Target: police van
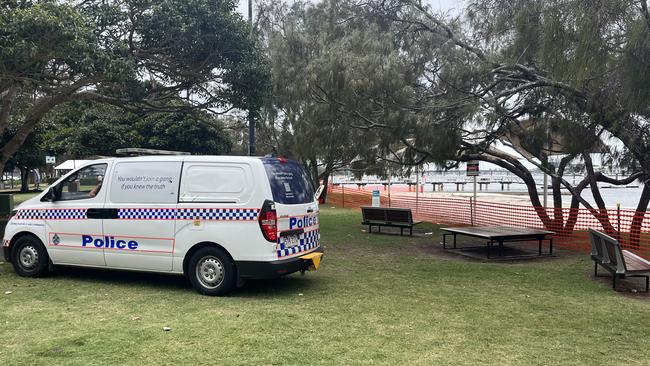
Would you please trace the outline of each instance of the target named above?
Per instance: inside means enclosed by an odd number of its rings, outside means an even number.
[[[297,162],[280,158],[216,156],[150,156],[94,160],[62,177],[41,194],[21,204],[15,211],[6,228],[3,241],[4,256],[20,276],[41,277],[56,265],[88,267],[181,274],[188,277],[194,288],[202,294],[219,295],[227,293],[246,279],[272,278],[300,271],[318,268],[322,254],[319,226],[319,208],[309,176]]]

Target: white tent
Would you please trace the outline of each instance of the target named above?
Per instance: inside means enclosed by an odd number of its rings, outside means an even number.
[[[67,171],[75,169],[85,164],[92,160],[67,160],[53,169],[56,171]]]

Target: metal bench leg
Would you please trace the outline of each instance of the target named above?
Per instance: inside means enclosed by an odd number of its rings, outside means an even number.
[[[538,242],[538,253],[540,257],[542,254],[542,239],[540,238]]]
[[[498,245],[499,243],[498,252],[498,256],[501,257],[502,255],[503,245],[503,241],[501,240],[499,240]]]
[[[453,235],[453,248],[456,249],[457,247],[457,243],[456,238],[457,234],[455,232]]]
[[[614,273],[612,277],[613,279],[613,289],[616,290],[616,274]]]
[[[553,253],[553,239],[552,237],[549,239],[550,243],[549,250],[549,254],[552,255]]]
[[[598,276],[597,274],[597,270],[598,264],[595,260],[594,262],[595,266],[594,271],[594,276],[596,277]]]
[[[645,278],[645,292],[648,293],[650,288],[650,276],[644,276]]]
[[[487,255],[487,259],[490,259],[490,253],[493,242],[493,240],[491,240],[488,242]]]
[[[376,226],[378,227],[378,231],[380,234],[381,230],[381,225]]]
[[[414,236],[413,235],[412,227],[408,228],[410,229],[410,236]]]
[[[368,225],[368,233],[372,233],[372,225]]]
[[[400,236],[403,236],[403,229],[404,228],[400,227]]]

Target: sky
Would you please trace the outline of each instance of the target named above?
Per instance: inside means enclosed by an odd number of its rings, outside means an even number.
[[[441,11],[445,12],[450,11],[451,13],[455,13],[461,10],[464,2],[463,0],[425,0],[431,5],[434,11]],[[248,0],[240,0],[239,2],[238,11],[243,14],[245,19],[247,19],[248,10]],[[256,0],[253,0],[253,11],[255,11]],[[312,2],[317,2],[316,0]]]

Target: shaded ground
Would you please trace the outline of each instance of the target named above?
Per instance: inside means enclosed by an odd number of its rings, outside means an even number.
[[[197,295],[183,277],[93,270],[64,269],[45,279],[18,278],[7,264],[0,265],[0,365],[172,364],[177,365],[211,364],[282,365],[288,364],[483,365],[601,365],[619,363],[644,366],[650,358],[650,340],[646,336],[650,305],[646,296],[613,292],[607,278],[592,279],[593,266],[587,255],[563,254],[542,260],[501,263],[465,260],[441,251],[436,226],[420,224],[415,237],[367,234],[360,224],[360,212],[326,208],[321,214],[322,239],[327,252],[320,272],[296,275],[272,281],[252,281],[229,297],[214,298]],[[173,329],[164,333],[163,326]]]

